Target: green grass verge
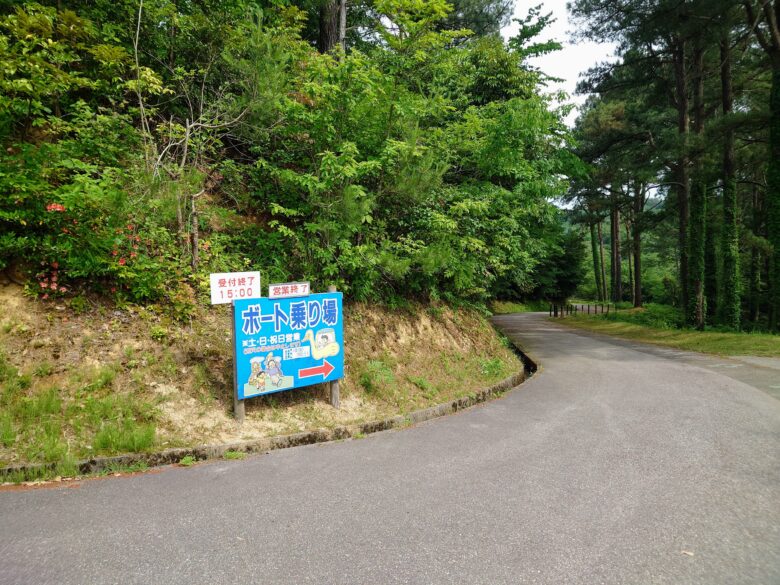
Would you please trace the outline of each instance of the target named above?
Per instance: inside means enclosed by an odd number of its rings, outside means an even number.
[[[657,305],[641,309],[635,309],[605,316],[583,315],[571,316],[557,322],[578,328],[661,346],[719,355],[746,355],[766,357],[780,357],[780,336],[762,333],[746,333],[723,331],[701,331],[679,328],[679,313],[675,308]]]
[[[49,378],[51,372],[32,375],[24,373],[12,365],[6,356],[0,351],[0,466],[21,462],[56,466],[47,475],[71,476],[76,474],[75,461],[95,455],[111,455],[127,452],[150,451],[156,444],[156,411],[154,406],[131,393],[118,393],[114,387],[115,371],[108,367],[75,371],[69,376],[61,376],[55,379]],[[15,461],[10,457],[14,452],[19,458]]]
[[[497,300],[490,303],[490,309],[493,314],[506,314],[528,312],[543,312],[549,310],[550,303],[546,301],[525,301],[521,302],[513,301],[501,301]]]
[[[490,358],[478,355],[472,356],[464,356],[456,353],[434,352],[427,355],[428,365],[425,371],[409,372],[398,360],[387,355],[380,359],[371,359],[358,368],[359,374],[358,381],[365,395],[390,407],[382,416],[391,416],[395,411],[402,414],[458,398],[468,392],[497,383],[517,371],[520,365],[514,356],[507,349],[495,357]]]

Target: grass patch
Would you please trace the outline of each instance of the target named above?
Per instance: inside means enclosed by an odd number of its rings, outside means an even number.
[[[33,423],[37,421],[44,421],[52,415],[57,415],[61,413],[62,409],[62,401],[60,397],[60,391],[56,388],[52,387],[37,395],[32,397],[25,397],[18,401],[12,406],[11,411],[20,421]]]
[[[525,301],[521,302],[515,301],[503,301],[497,300],[491,302],[489,308],[493,314],[505,314],[529,312],[545,312],[549,310],[549,302],[538,300]]]
[[[147,471],[149,468],[147,462],[139,462],[128,465],[115,462],[109,462],[103,470],[95,475],[102,476],[120,473],[137,473]]]
[[[153,405],[134,394],[118,391],[114,387],[118,369],[113,364],[93,369],[74,369],[69,375],[53,378],[53,367],[42,361],[32,375],[23,374],[0,352],[0,467],[12,464],[44,464],[43,471],[21,473],[14,481],[34,481],[51,477],[76,475],[76,461],[97,454],[111,455],[124,452],[149,451],[156,443],[156,411]]]
[[[644,309],[634,309],[612,313],[608,316],[579,315],[575,317],[571,316],[557,321],[574,327],[611,335],[622,338],[645,342],[661,346],[726,356],[731,355],[748,355],[766,357],[780,357],[780,336],[762,333],[748,333],[721,331],[700,331],[678,327],[681,320],[678,310],[660,305],[650,306]]]
[[[50,376],[53,372],[53,366],[48,362],[43,362],[38,365],[35,369],[33,373],[35,376],[40,378]]]
[[[362,371],[359,377],[359,383],[368,394],[375,395],[387,392],[395,382],[395,376],[391,368],[383,360],[369,360]]]
[[[240,460],[245,459],[247,455],[245,452],[233,451],[229,451],[231,450],[225,452],[223,457],[228,460]]]
[[[0,444],[4,447],[11,447],[14,443],[16,439],[16,433],[14,429],[13,420],[9,413],[3,413],[0,417]]]
[[[434,389],[432,385],[426,378],[419,376],[408,376],[407,379],[413,384],[425,393],[431,393]]]
[[[95,435],[93,442],[93,448],[96,453],[108,454],[126,452],[140,452],[147,451],[155,444],[156,427],[152,424],[139,424],[131,420],[127,420],[121,423],[109,423],[102,427]]]
[[[0,474],[0,482],[20,483],[42,481],[58,478],[66,477],[71,478],[78,476],[78,466],[76,460],[69,456],[65,457],[52,466],[44,466],[12,471],[7,473]]]
[[[483,362],[481,366],[481,371],[483,375],[489,378],[500,378],[504,374],[505,370],[504,364],[500,358],[493,358]]]
[[[106,388],[111,387],[116,377],[116,371],[110,367],[104,367],[98,369],[92,381],[87,384],[83,387],[83,392],[91,393]]]

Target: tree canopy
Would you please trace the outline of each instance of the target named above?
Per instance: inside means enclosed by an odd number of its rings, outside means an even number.
[[[582,211],[582,221],[600,229],[602,220],[610,217],[610,296],[623,299],[622,254],[629,253],[629,272],[633,267],[632,298],[638,307],[648,289],[642,278],[642,270],[662,276],[666,292],[657,289],[652,293],[684,308],[687,324],[703,329],[706,325],[766,327],[777,330],[780,325],[778,253],[780,249],[780,173],[778,163],[780,100],[775,99],[780,82],[776,48],[778,2],[689,1],[577,0],[569,3],[582,37],[618,43],[618,62],[592,68],[580,88],[594,94],[577,124],[578,152],[591,166],[586,178],[576,182],[570,194]],[[606,278],[594,244],[594,280],[597,288],[607,294]],[[626,227],[626,246],[620,242],[620,226]],[[642,242],[652,245],[652,252],[643,257]],[[665,246],[666,253],[654,252]]]
[[[538,11],[522,22],[519,36],[507,43],[494,34],[506,19],[511,2],[459,2],[453,8],[443,1],[391,0],[344,4],[348,26],[337,35],[344,41],[318,51],[318,17],[326,2],[128,0],[87,2],[62,0],[48,3],[0,3],[0,267],[28,275],[30,291],[45,297],[98,291],[128,301],[165,301],[183,315],[206,290],[208,273],[259,267],[266,282],[309,278],[318,289],[332,282],[352,298],[390,300],[402,296],[484,302],[499,293],[520,296],[541,286],[539,269],[572,245],[550,200],[562,196],[578,166],[563,119],[565,109],[541,93],[542,74],[528,65],[540,19]]]

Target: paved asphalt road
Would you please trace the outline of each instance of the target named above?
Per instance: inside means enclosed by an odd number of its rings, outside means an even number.
[[[769,393],[724,375],[711,360],[704,368],[679,351],[668,353],[573,332],[529,314],[499,317],[496,322],[542,363],[542,372],[499,400],[409,429],[378,434],[359,440],[295,448],[239,461],[224,461],[127,478],[81,482],[80,487],[0,492],[0,584],[214,584],[218,583],[417,584],[449,583],[480,584],[780,584],[780,402]]]

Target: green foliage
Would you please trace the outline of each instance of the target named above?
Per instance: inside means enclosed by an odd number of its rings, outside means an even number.
[[[454,0],[449,3],[454,7],[443,22],[444,27],[452,29],[467,29],[472,31],[477,35],[498,35],[502,27],[508,24],[514,8],[514,2],[510,0]]]
[[[586,252],[583,237],[577,231],[571,231],[561,236],[559,245],[544,261],[539,270],[538,284],[530,294],[533,298],[562,301],[568,299],[574,294],[583,278],[585,270],[584,257]]]
[[[197,459],[194,457],[189,455],[184,457],[179,461],[179,465],[186,467],[189,467],[197,463]]]
[[[662,329],[676,329],[682,327],[684,321],[682,312],[677,308],[666,305],[652,303],[648,303],[642,309],[627,311],[612,311],[608,314],[599,315],[598,317],[609,320],[629,323]]]
[[[580,89],[594,93],[578,123],[579,152],[591,165],[586,178],[571,191],[580,204],[584,224],[599,225],[614,209],[640,238],[622,247],[624,274],[631,247],[650,244],[653,249],[642,253],[639,275],[645,279],[634,302],[641,305],[642,297],[685,306],[687,323],[700,329],[709,326],[777,328],[780,283],[776,252],[779,232],[780,152],[780,47],[761,41],[779,33],[772,11],[779,3],[733,2],[726,0],[693,0],[686,2],[661,2],[574,0],[570,7],[580,37],[617,44],[618,64],[593,67]],[[644,198],[649,191],[655,200],[649,210]]]
[[[395,382],[395,378],[392,369],[381,360],[370,360],[365,366],[359,377],[359,383],[368,394],[377,394],[382,391]]]
[[[492,378],[496,378],[503,374],[504,370],[504,363],[500,358],[495,358],[486,361],[482,363],[481,370],[482,374],[487,377]]]
[[[542,76],[527,64],[527,57],[555,48],[533,40],[549,20],[535,9],[522,21],[519,36],[507,44],[496,36],[472,39],[452,23],[474,24],[480,35],[505,18],[510,3],[501,1],[459,2],[448,21],[451,8],[445,1],[385,0],[374,2],[364,15],[365,37],[359,48],[339,55],[318,55],[305,39],[301,10],[279,3],[261,10],[244,0],[187,4],[158,0],[143,5],[121,2],[111,11],[102,3],[78,5],[77,14],[27,3],[1,18],[0,54],[9,64],[0,80],[5,107],[0,116],[0,269],[13,264],[35,278],[29,288],[45,297],[94,290],[113,295],[121,302],[164,302],[174,316],[184,319],[207,291],[209,272],[259,268],[265,280],[311,279],[316,290],[334,283],[352,298],[394,301],[400,296],[484,302],[501,290],[528,291],[539,285],[539,265],[565,245],[551,199],[564,193],[566,175],[577,170],[562,117],[567,112],[540,95]],[[143,45],[136,58],[133,35],[138,25]]]
[[[3,413],[0,417],[0,444],[4,447],[11,447],[16,439],[16,433],[14,429],[12,417],[9,413]]]

